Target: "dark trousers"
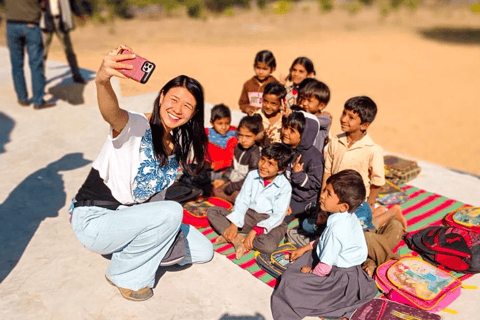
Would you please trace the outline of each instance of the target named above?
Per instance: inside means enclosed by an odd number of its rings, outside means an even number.
[[[277,248],[280,242],[284,237],[287,226],[283,221],[281,225],[276,227],[266,234],[256,235],[253,241],[253,249],[260,252],[270,254]],[[219,207],[210,207],[207,212],[207,217],[212,227],[217,233],[222,234],[230,226],[231,222],[225,217],[231,213],[227,209]],[[248,209],[245,215],[244,224],[242,228],[238,228],[240,233],[248,233],[261,221],[269,218],[269,215],[264,213],[258,213],[252,209]]]
[[[73,46],[71,41],[70,36],[68,31],[62,31],[60,24],[61,22],[59,17],[55,17],[54,20],[55,30],[50,32],[46,31],[43,31],[43,36],[45,48],[44,53],[43,59],[45,64],[48,54],[50,45],[54,34],[56,35],[62,45],[64,50],[74,79],[78,80],[83,79],[80,73],[80,70],[77,61],[76,56],[73,50]]]

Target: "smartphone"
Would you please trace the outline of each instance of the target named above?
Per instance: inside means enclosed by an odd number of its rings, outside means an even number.
[[[143,58],[137,55],[134,59],[126,60],[122,60],[118,62],[123,62],[127,64],[131,64],[133,67],[133,69],[118,69],[121,73],[130,78],[143,84],[145,84],[148,80],[155,69],[155,65],[154,63]],[[120,54],[133,54],[128,50],[124,49]]]

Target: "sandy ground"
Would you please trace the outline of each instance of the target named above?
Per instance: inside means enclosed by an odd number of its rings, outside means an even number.
[[[272,320],[269,301],[272,289],[232,263],[224,256],[217,254],[211,262],[183,269],[176,267],[159,269],[155,297],[144,303],[130,302],[122,298],[116,289],[106,283],[104,275],[109,261],[84,248],[75,237],[68,221],[67,207],[88,173],[91,162],[97,155],[104,140],[108,127],[102,119],[95,104],[94,72],[83,68],[82,75],[89,80],[86,86],[73,84],[66,63],[50,59],[47,64],[47,91],[57,99],[57,107],[38,111],[18,106],[12,87],[8,50],[0,45],[0,95],[2,108],[0,112],[0,256],[0,319],[94,319],[103,320],[136,319]],[[129,96],[120,99],[121,107],[143,113],[154,98],[153,88],[180,72],[191,74],[199,78],[207,89],[207,100],[214,102],[223,101],[234,105],[243,80],[239,80],[235,86],[226,85],[220,90],[214,91],[226,81],[214,81],[222,77],[222,70],[236,68],[229,55],[237,58],[239,66],[250,65],[253,56],[260,47],[250,48],[245,62],[242,53],[248,45],[237,45],[239,54],[233,55],[234,39],[245,42],[250,30],[260,30],[260,25],[242,21],[240,16],[211,22],[194,22],[181,37],[185,48],[195,48],[187,54],[176,51],[184,65],[164,63],[154,75],[159,77],[144,87],[130,81],[114,82],[115,90]],[[459,173],[424,161],[416,155],[422,170],[421,175],[412,181],[411,185],[480,207],[480,181],[478,177]],[[84,57],[91,56],[93,71],[97,68],[101,55],[111,47],[107,28],[88,26],[74,32],[74,40],[88,29],[91,37],[84,41],[84,48],[92,48],[91,52],[81,52],[80,63],[87,68]],[[456,315],[440,312],[444,320],[477,319],[480,307],[471,301],[478,301],[478,290],[462,290],[462,296],[451,304],[450,308],[459,311]],[[360,45],[354,34],[365,36],[369,25],[358,20],[366,30],[346,31],[355,27],[343,24],[331,28],[332,33],[341,31],[354,47]],[[178,35],[179,20],[162,21],[157,27],[165,27],[164,37],[169,37],[169,44],[173,49],[177,44],[171,35]],[[279,29],[265,29],[254,35],[266,43],[264,47],[279,45],[270,39],[280,39]],[[168,61],[179,61],[163,52],[149,51],[146,45],[137,51],[158,62],[162,54],[168,57]],[[277,50],[280,70],[288,68],[289,61],[302,51],[298,50],[279,61],[283,50]],[[203,57],[207,63],[220,50],[227,50],[217,55],[216,64],[194,64],[195,57]],[[402,30],[404,26],[386,21],[387,30]],[[463,284],[480,286],[480,278],[475,275]],[[329,109],[338,115],[341,103],[332,103]],[[222,23],[233,26],[232,30],[238,30],[238,39],[233,31],[219,27]],[[58,47],[52,56],[60,61],[64,59]],[[239,78],[248,78],[252,71],[236,67],[244,72]],[[110,45],[108,49],[95,48],[95,44],[104,42]],[[199,43],[201,38],[205,39],[209,31],[211,43]],[[371,27],[370,35],[386,33]],[[193,35],[199,35],[192,45],[186,45]],[[444,44],[448,48],[466,49],[474,47],[460,45],[454,48]],[[233,120],[237,122],[242,114],[236,110]],[[477,34],[473,31],[463,30],[462,35]],[[472,102],[468,118],[474,118]],[[333,23],[335,16],[328,16],[330,20],[321,23]],[[336,56],[330,53],[329,59],[335,62]],[[202,32],[199,26],[211,25]],[[339,48],[349,52],[345,43]],[[324,39],[333,39],[327,31]],[[300,27],[289,25],[292,32]],[[454,84],[462,79],[456,74]],[[246,22],[252,29],[243,29]],[[373,133],[377,140],[383,135]],[[218,66],[207,70],[206,65]],[[346,18],[339,14],[338,21]],[[377,81],[377,86],[387,82]],[[412,143],[419,139],[410,137]],[[231,88],[231,100],[227,94]],[[405,157],[413,157],[404,151]],[[444,37],[451,37],[448,31]]]
[[[232,108],[238,108],[237,103],[243,83],[253,75],[253,58],[259,50],[270,49],[276,57],[278,67],[274,76],[286,75],[292,61],[299,56],[308,56],[314,61],[318,78],[326,83],[332,91],[332,97],[327,109],[334,117],[332,133],[340,132],[339,117],[346,99],[356,95],[368,95],[378,103],[379,113],[369,131],[374,140],[385,149],[480,175],[480,143],[474,141],[480,132],[478,128],[480,92],[480,15],[472,13],[468,8],[419,10],[415,12],[401,11],[382,20],[377,10],[363,11],[355,15],[339,10],[326,14],[320,14],[314,5],[307,3],[280,17],[269,10],[265,15],[255,11],[237,13],[232,17],[211,17],[205,21],[180,18],[120,21],[102,25],[91,21],[71,33],[80,65],[86,69],[97,70],[103,55],[119,44],[128,44],[139,54],[155,62],[158,67],[147,85],[121,80],[122,96],[156,91],[168,80],[179,74],[186,74],[197,78],[205,88],[207,101],[214,103],[224,102]],[[59,42],[55,39],[52,45],[50,58],[66,62]],[[0,31],[0,45],[4,44],[4,32]]]

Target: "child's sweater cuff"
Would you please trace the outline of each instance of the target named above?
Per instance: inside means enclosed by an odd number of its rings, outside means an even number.
[[[314,269],[309,272],[320,276],[325,276],[329,274],[333,266],[325,264],[321,262],[319,262]]]
[[[260,235],[264,233],[265,231],[265,229],[257,226],[254,226],[253,229],[256,233],[258,235]]]

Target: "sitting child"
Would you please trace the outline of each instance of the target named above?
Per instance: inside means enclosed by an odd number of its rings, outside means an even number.
[[[283,221],[290,202],[291,186],[283,174],[292,157],[293,152],[290,147],[279,143],[274,143],[262,149],[261,156],[258,165],[258,169],[249,173],[236,199],[232,212],[220,207],[210,207],[207,212],[207,217],[214,230],[221,235],[216,240],[215,244],[229,242],[234,245],[237,259],[241,258],[245,252],[252,249],[266,253],[272,253],[283,238],[287,227]],[[246,237],[238,232],[247,233]]]
[[[326,227],[319,240],[294,251],[290,254],[290,260],[295,262],[289,265],[286,271],[282,274],[280,282],[271,297],[271,307],[274,320],[288,320],[301,319],[307,316],[316,316],[332,318],[348,317],[358,308],[375,297],[377,290],[375,282],[362,270],[361,265],[367,257],[367,246],[359,220],[353,212],[365,199],[365,189],[361,176],[353,170],[345,170],[329,177],[320,197],[320,205],[322,210],[330,213],[326,223]]]
[[[324,111],[330,99],[330,91],[327,85],[322,82],[312,78],[308,78],[303,80],[299,87],[298,103],[303,109],[303,110],[316,116],[318,119],[320,127],[318,134],[315,141],[315,147],[323,154],[325,145],[328,143],[328,137],[330,125],[331,125],[332,117],[330,113]]]
[[[386,222],[378,228],[373,229],[369,228],[360,220],[364,234],[368,249],[368,256],[362,268],[368,275],[372,277],[377,266],[382,264],[391,259],[399,259],[398,255],[393,253],[393,249],[399,244],[404,233],[403,221],[397,217],[402,213],[400,206],[396,205],[389,210],[398,212],[395,214],[391,214]],[[302,225],[287,230],[287,241],[297,246],[304,246],[320,237],[325,228],[325,224],[328,214],[321,210],[320,206],[312,204],[309,208],[309,217],[303,220]],[[358,207],[355,212],[358,218],[359,208]],[[371,212],[368,205],[367,206],[371,220]],[[376,225],[376,220],[373,218],[373,224]]]
[[[280,132],[282,125],[282,116],[284,115],[285,111],[282,104],[286,94],[286,88],[278,82],[273,82],[266,85],[264,90],[262,102],[262,109],[255,112],[259,114],[262,118],[263,130],[257,137],[257,141],[259,142],[261,147],[277,142],[281,142]]]
[[[384,207],[375,208],[376,199],[379,191],[385,182],[385,172],[382,148],[373,142],[366,131],[376,117],[377,107],[374,101],[365,96],[350,98],[345,104],[340,122],[343,133],[332,138],[327,147],[325,161],[324,185],[329,176],[345,169],[353,169],[361,174],[367,193],[366,200],[355,213],[362,223],[364,230],[372,230],[366,236],[369,247],[369,259],[364,267],[371,276],[377,265],[386,261],[393,255],[392,250],[401,240],[401,236],[407,228],[407,223],[404,217],[400,206],[396,205],[388,210]],[[376,246],[378,250],[370,251],[378,237],[386,239]]]
[[[260,156],[260,149],[256,142],[256,136],[263,128],[261,116],[255,113],[253,116],[246,116],[242,118],[238,126],[238,143],[234,151],[234,159],[231,167],[227,169],[222,179],[214,180],[214,186],[213,195],[228,200],[233,204],[243,184],[246,177],[249,172],[258,168],[258,163]]]
[[[330,175],[346,169],[352,169],[360,173],[364,182],[367,193],[366,201],[359,209],[360,211],[356,213],[360,220],[366,225],[365,229],[379,229],[393,216],[400,220],[406,231],[407,223],[398,205],[387,211],[384,207],[375,208],[376,199],[380,189],[385,183],[385,173],[383,155],[383,151],[381,147],[374,143],[366,131],[375,118],[377,111],[377,107],[374,101],[365,96],[357,96],[346,101],[340,122],[343,133],[333,137],[327,147],[325,158],[325,172],[323,178],[323,186]]]
[[[312,202],[316,202],[321,187],[324,165],[323,154],[312,145],[318,133],[319,124],[316,117],[303,111],[293,112],[287,117],[283,117],[282,132],[282,141],[293,148],[295,152],[294,160],[288,166],[285,174],[292,186],[292,196],[290,204],[290,213],[285,219],[287,223],[291,222],[294,218],[302,215],[306,210],[306,206]]]
[[[236,135],[237,133],[234,126],[231,126],[231,113],[229,108],[223,104],[219,104],[212,107],[210,121],[212,128],[205,128],[206,133],[209,141],[208,146],[208,151],[207,160],[210,164],[210,168],[214,171],[219,171],[229,167],[233,160],[234,150],[238,142]]]
[[[278,81],[271,74],[276,70],[276,61],[273,53],[267,50],[262,50],[256,54],[253,67],[254,65],[255,76],[245,82],[239,101],[239,106],[241,111],[250,115],[262,108],[263,89],[267,84]]]

